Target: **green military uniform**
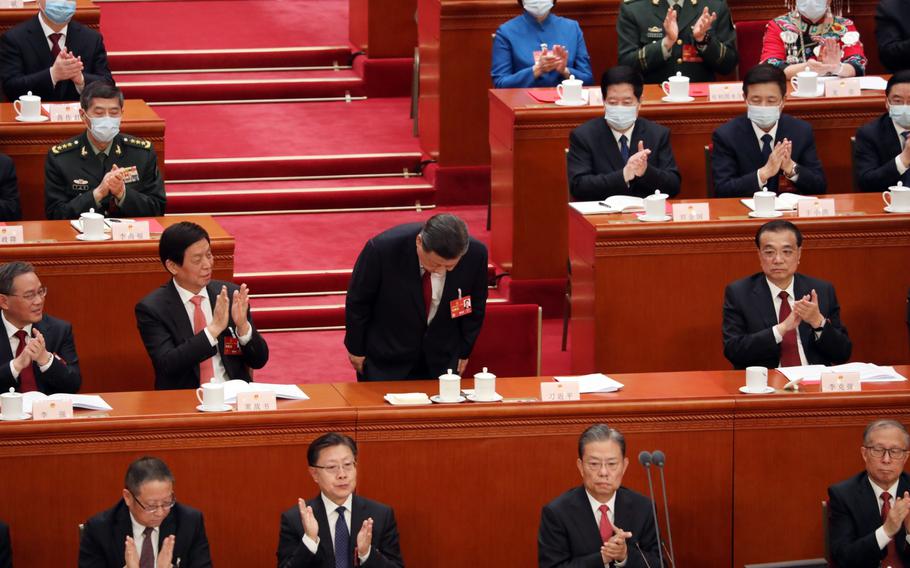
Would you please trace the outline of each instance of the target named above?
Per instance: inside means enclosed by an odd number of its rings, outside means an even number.
[[[92,208],[107,216],[140,217],[160,216],[164,214],[166,198],[163,180],[157,165],[157,156],[149,141],[120,133],[111,141],[108,153],[96,152],[89,142],[87,132],[54,146],[48,152],[45,165],[45,210],[48,219],[75,219]],[[105,174],[111,170],[113,165],[123,168],[136,167],[135,173],[125,180],[126,193],[119,205],[113,195],[106,196],[96,205],[92,191],[100,185]]]
[[[738,60],[735,34],[730,13],[725,0],[684,0],[677,16],[679,33],[678,40],[670,52],[669,58],[664,58],[662,43],[664,36],[663,22],[670,7],[668,0],[625,0],[621,6],[617,23],[619,63],[637,69],[642,73],[645,83],[661,83],[679,71],[693,82],[709,82],[715,80],[715,74],[727,74],[733,72]],[[702,44],[697,43],[692,34],[692,28],[706,7],[717,16]]]

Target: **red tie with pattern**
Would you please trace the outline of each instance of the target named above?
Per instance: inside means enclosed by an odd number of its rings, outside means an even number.
[[[150,527],[146,527],[143,532],[144,539],[141,549],[139,564],[141,568],[155,568],[155,560],[152,541],[154,528]]]
[[[892,539],[886,546],[887,553],[881,564],[882,568],[902,568],[903,564],[897,552],[895,541]],[[883,502],[881,510],[881,516],[883,525],[891,509],[891,495],[887,492],[882,492],[881,497]]]
[[[601,514],[599,529],[602,542],[606,542],[614,533],[614,528],[610,522],[608,516],[609,507],[604,504],[599,507]]]
[[[425,269],[422,276],[422,288],[427,318],[429,316],[432,300],[432,293],[431,272]]]
[[[797,346],[798,328],[784,334],[781,343],[781,351],[780,366],[784,367],[795,366],[799,366],[801,363]],[[781,304],[779,312],[779,323],[784,322],[791,314],[791,307],[788,301],[788,292],[782,291],[778,294],[781,299]]]
[[[198,295],[193,297],[189,300],[195,305],[193,322],[195,334],[202,333],[206,326],[206,321],[205,316],[200,304],[204,300],[203,296]],[[200,363],[200,384],[209,382],[214,376],[213,358],[208,358]]]
[[[20,387],[18,392],[26,392],[39,390],[37,388],[33,365],[31,363],[20,371],[19,376]],[[25,331],[20,329],[14,335],[20,340],[15,353],[15,357],[18,357],[22,352],[26,345],[27,334]]]
[[[59,41],[63,34],[61,33],[52,33],[48,35],[48,37],[51,43],[51,53],[55,61],[61,51]]]

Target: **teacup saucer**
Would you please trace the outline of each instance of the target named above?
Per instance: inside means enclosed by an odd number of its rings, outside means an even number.
[[[468,394],[467,399],[473,402],[481,403],[492,402],[498,402],[503,400],[503,395],[496,393],[494,393],[494,397],[489,399],[478,399],[475,394]]]
[[[24,413],[17,417],[8,417],[0,413],[0,421],[18,421],[30,419],[32,415],[28,413]]]
[[[671,216],[667,215],[658,216],[654,217],[647,215],[640,215],[636,218],[640,221],[647,222],[663,222],[671,220],[672,218]]]
[[[691,102],[695,100],[695,98],[690,96],[680,97],[678,98],[667,95],[667,96],[662,97],[661,101],[671,103]]]
[[[556,105],[561,106],[568,106],[572,107],[579,106],[584,106],[588,104],[588,101],[584,99],[574,100],[557,99],[555,102]]]
[[[95,238],[89,237],[84,234],[79,234],[75,237],[79,240],[84,241],[103,241],[112,239],[110,234],[104,234],[102,238]]]
[[[884,207],[884,211],[890,213],[910,213],[910,209],[896,209],[889,205]]]
[[[739,391],[745,394],[769,394],[775,392],[775,390],[773,387],[767,386],[759,390],[753,390],[746,386],[739,387]]]
[[[466,401],[466,397],[459,395],[458,399],[452,400],[446,400],[442,399],[439,395],[434,395],[430,397],[431,401],[438,404],[454,404],[461,403]]]
[[[819,83],[815,93],[806,94],[800,93],[795,90],[788,94],[791,96],[799,98],[819,98],[824,96],[824,83]]]
[[[225,412],[233,410],[231,406],[227,404],[222,404],[221,407],[216,407],[212,408],[201,404],[196,407],[197,410],[203,412]]]
[[[48,121],[50,117],[43,115],[38,116],[40,117],[30,118],[24,117],[20,115],[16,115],[15,119],[20,122],[32,122],[36,123]]]
[[[777,218],[782,216],[784,212],[778,211],[774,211],[770,213],[766,214],[760,214],[755,211],[750,211],[748,216],[752,218]]]

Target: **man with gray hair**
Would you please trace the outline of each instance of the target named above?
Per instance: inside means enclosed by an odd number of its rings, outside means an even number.
[[[660,566],[660,554],[650,499],[620,485],[629,463],[624,436],[617,430],[603,424],[594,424],[584,431],[579,439],[577,467],[583,482],[582,486],[571,489],[546,505],[542,511],[538,540],[538,555],[540,568],[569,566],[643,568]]]
[[[114,507],[93,517],[85,524],[79,550],[78,568],[170,568],[175,565],[184,568],[211,568],[212,564],[202,513],[195,509],[176,501],[174,490],[174,477],[167,465],[159,458],[145,456],[132,462],[126,473],[122,498]]]
[[[14,387],[18,392],[39,391],[48,395],[56,393],[77,393],[81,385],[81,375],[70,323],[47,315],[43,309],[48,288],[42,284],[31,264],[15,261],[0,266],[0,313],[7,341],[0,341],[0,392],[5,392]]]
[[[370,239],[357,259],[347,291],[345,345],[359,381],[435,378],[450,369],[460,374],[464,370],[483,322],[487,297],[487,248],[469,235],[464,221],[452,214],[437,214],[422,224],[415,223],[396,226]]]
[[[903,471],[910,449],[910,435],[901,423],[888,418],[872,421],[865,429],[861,451],[866,471],[829,487],[829,515],[828,534],[833,562],[838,566],[854,568],[910,567],[910,477]]]

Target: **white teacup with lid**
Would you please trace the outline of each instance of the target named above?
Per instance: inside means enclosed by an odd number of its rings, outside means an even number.
[[[661,193],[659,189],[644,198],[645,217],[651,219],[662,219],[666,217],[666,203],[669,195]]]
[[[563,80],[557,87],[557,92],[561,100],[567,103],[579,103],[583,101],[583,82],[575,78],[573,74],[567,79]]]
[[[82,226],[84,238],[88,240],[102,240],[104,237],[104,216],[98,213],[93,208],[88,212],[84,212],[80,215],[80,219]]]
[[[492,401],[497,400],[496,385],[496,375],[489,372],[487,367],[483,367],[482,371],[474,374],[474,399],[477,401]]]
[[[887,190],[882,193],[883,200],[886,205],[886,211],[895,212],[910,212],[910,186],[905,186],[899,181],[897,185],[891,186]]]
[[[775,215],[776,211],[776,193],[764,188],[760,191],[753,193],[754,208],[754,212],[756,216],[770,217]]]
[[[12,103],[17,114],[17,119],[24,121],[39,121],[41,118],[41,96],[33,95],[30,90],[26,95],[22,95]]]
[[[668,77],[668,81],[664,81],[661,86],[666,95],[671,99],[683,100],[689,98],[689,86],[690,80],[688,76],[683,76],[681,72],[677,72],[675,76]]]
[[[23,394],[16,392],[14,388],[10,388],[8,392],[0,394],[0,415],[5,420],[15,420],[22,419],[26,417],[23,412]]]
[[[439,399],[444,402],[458,402],[461,397],[461,377],[453,373],[452,369],[448,369],[446,373],[439,376]]]

